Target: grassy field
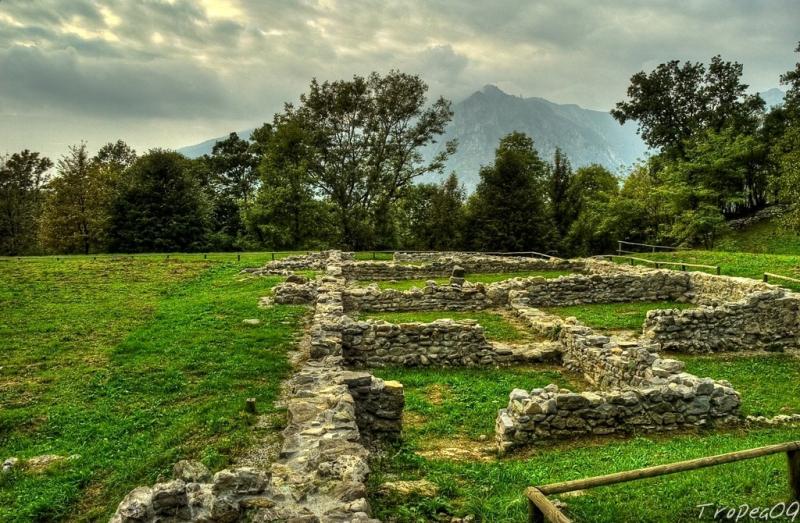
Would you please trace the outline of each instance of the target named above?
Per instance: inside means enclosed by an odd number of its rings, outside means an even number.
[[[140,256],[132,258],[54,257],[0,262],[0,333],[3,355],[0,365],[0,458],[15,456],[23,459],[44,454],[78,456],[41,475],[20,469],[0,479],[0,521],[106,520],[127,491],[136,485],[153,483],[160,474],[167,475],[174,461],[191,456],[219,469],[252,441],[251,418],[242,412],[244,398],[254,396],[263,412],[277,412],[273,403],[279,392],[279,384],[289,371],[286,355],[305,309],[287,306],[259,309],[256,301],[282,278],[252,278],[238,274],[243,266],[261,265],[271,255],[253,255],[237,264],[231,254],[205,258],[201,255]],[[259,326],[243,325],[245,318],[260,318]]]
[[[658,302],[644,302],[601,304],[592,304],[558,307],[541,308],[542,310],[564,318],[573,316],[590,327],[607,330],[616,330],[620,329],[633,330],[640,330],[649,310],[660,309],[679,309],[692,308],[694,304],[682,303],[670,301],[662,301]]]
[[[496,409],[505,405],[512,388],[532,388],[554,382],[580,391],[580,385],[549,367],[510,370],[471,370],[387,369],[375,371],[381,377],[400,380],[405,386],[407,401],[403,443],[386,449],[374,462],[370,481],[371,503],[377,517],[402,522],[448,521],[451,516],[475,515],[478,521],[509,522],[526,521],[526,507],[523,491],[528,486],[609,473],[799,439],[800,429],[791,428],[688,433],[674,435],[586,440],[538,448],[500,459],[490,454]],[[768,506],[787,499],[788,489],[785,456],[778,456],[587,491],[579,497],[562,497],[570,517],[579,522],[668,522],[698,520],[699,504]],[[436,496],[381,494],[380,485],[387,481],[427,479],[439,488]],[[754,399],[770,385],[759,385],[753,377],[754,387],[741,391]],[[770,364],[765,375],[778,377]],[[787,390],[775,391],[775,398]],[[709,366],[712,375],[717,369]]]
[[[747,415],[774,416],[780,414],[791,414],[800,413],[800,358],[784,354],[770,354],[751,356],[717,354],[708,356],[687,356],[678,354],[670,356],[685,362],[687,371],[698,376],[729,380],[742,395],[742,412]]]
[[[404,436],[413,440],[424,438],[444,438],[462,436],[474,439],[482,435],[492,437],[494,430],[494,420],[498,409],[507,406],[509,393],[515,388],[533,389],[553,383],[577,392],[586,386],[573,376],[564,376],[557,366],[542,366],[495,369],[406,369],[400,368],[378,369],[373,372],[381,378],[400,381],[404,385],[406,397],[405,413],[415,422],[404,426]]]
[[[484,329],[487,339],[506,342],[523,341],[529,337],[525,331],[519,328],[500,313],[483,311],[474,312],[452,311],[419,311],[415,312],[386,312],[364,313],[359,315],[359,319],[375,319],[382,320],[392,323],[402,323],[419,322],[426,323],[441,319],[463,320],[468,319],[476,320]]]
[[[571,272],[565,271],[519,271],[521,272],[498,273],[478,273],[466,275],[466,280],[473,283],[482,283],[487,284],[518,277],[524,278],[529,277],[533,277],[554,278],[571,274]],[[360,284],[365,286],[375,282],[381,289],[407,290],[415,287],[420,288],[424,287],[428,279],[416,279],[392,281],[360,282]],[[445,285],[449,283],[449,278],[432,278],[438,285]]]

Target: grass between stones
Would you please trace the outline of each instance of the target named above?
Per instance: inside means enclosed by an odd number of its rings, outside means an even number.
[[[660,301],[658,302],[639,302],[604,304],[592,304],[558,307],[541,307],[543,311],[566,318],[573,316],[590,327],[606,330],[641,330],[646,315],[649,310],[660,309],[685,309],[695,307],[692,303],[681,303],[670,301]]]
[[[670,356],[685,362],[687,372],[703,377],[707,376],[716,379],[724,379],[730,381],[735,389],[742,394],[742,414],[772,417],[779,414],[793,414],[800,413],[800,360],[797,356],[785,354],[771,354],[747,356],[732,354],[728,355],[722,354],[703,356],[689,356],[676,354]]]
[[[488,284],[519,277],[522,278],[531,277],[556,278],[574,273],[567,271],[522,271],[518,272],[498,273],[479,273],[467,274],[466,280],[473,283],[481,283]],[[449,278],[430,278],[426,279],[415,279],[391,281],[359,282],[360,285],[366,286],[376,282],[380,289],[391,289],[404,291],[415,287],[420,288],[425,287],[426,282],[430,280],[434,281],[439,285],[447,285],[449,282]]]
[[[482,311],[478,312],[450,311],[415,311],[413,312],[385,312],[365,313],[359,314],[359,319],[375,319],[397,324],[414,322],[427,323],[440,319],[451,319],[456,321],[467,319],[476,320],[484,329],[485,335],[489,340],[507,342],[517,342],[529,340],[530,336],[522,329],[513,323],[501,313]]]
[[[459,436],[477,440],[482,434],[492,440],[497,410],[508,405],[508,394],[515,388],[533,389],[553,383],[574,391],[583,390],[584,384],[572,376],[565,376],[558,367],[545,365],[494,369],[444,368],[387,368],[374,370],[375,375],[384,379],[400,381],[404,386],[406,401],[404,414],[412,421],[404,424],[404,437],[419,441],[430,438],[449,438]]]
[[[206,260],[200,255],[174,255],[166,262],[163,255],[121,259],[81,257],[63,259],[45,258],[0,263],[0,339],[4,340],[0,376],[0,460],[13,455],[22,459],[44,454],[81,456],[39,475],[21,470],[0,477],[0,521],[107,520],[123,496],[135,486],[153,483],[159,475],[168,475],[172,464],[181,458],[198,458],[214,469],[224,466],[252,440],[252,418],[243,413],[243,398],[256,396],[261,413],[274,412],[280,383],[290,370],[286,355],[305,309],[287,306],[258,309],[257,299],[283,278],[252,278],[237,274],[244,264]],[[260,318],[260,326],[242,325],[245,318]],[[268,254],[252,261],[255,266],[272,256]]]

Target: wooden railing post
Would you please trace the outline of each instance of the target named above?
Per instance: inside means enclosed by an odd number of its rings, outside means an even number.
[[[763,277],[763,281],[766,283],[768,283],[768,281],[769,277],[767,273],[764,273]]]
[[[528,499],[528,523],[545,523],[544,514],[536,505],[532,500]]]
[[[800,450],[791,450],[787,452],[788,468],[789,481],[792,499],[800,501]]]

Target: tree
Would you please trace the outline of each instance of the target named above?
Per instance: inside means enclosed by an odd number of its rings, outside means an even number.
[[[585,255],[606,252],[612,248],[615,239],[609,233],[608,220],[610,206],[618,191],[618,179],[609,171],[600,165],[594,164],[577,169],[568,190],[566,199],[570,208],[577,210],[577,214],[569,229],[565,239],[565,243],[571,253]]]
[[[421,148],[434,142],[452,116],[449,102],[442,98],[425,108],[427,85],[417,76],[392,71],[384,77],[372,72],[368,77],[354,76],[352,80],[319,83],[313,80],[307,93],[303,94],[297,109],[288,104],[283,117],[296,120],[305,130],[305,145],[308,149],[308,170],[311,185],[334,205],[342,243],[349,248],[360,249],[372,247],[389,234],[384,228],[389,222],[384,218],[402,191],[417,177],[429,172],[440,172],[448,155],[453,152],[455,144],[451,143],[430,162],[422,162]]]
[[[258,179],[258,173],[257,168],[261,157],[255,153],[259,147],[252,147],[250,142],[239,137],[234,131],[224,140],[216,142],[213,147],[211,155],[205,157],[212,177],[211,182],[217,193],[222,194],[240,202],[245,209],[254,192]]]
[[[256,238],[259,244],[275,249],[310,247],[326,243],[331,240],[330,207],[315,197],[308,168],[310,159],[307,144],[306,128],[295,118],[278,115],[275,121],[268,144],[262,148],[263,155],[259,169],[261,182],[253,205],[246,217],[247,228],[250,236]]]
[[[396,213],[398,223],[399,243],[401,248],[421,250],[453,250],[462,246],[461,232],[463,228],[465,192],[454,172],[447,179],[438,184],[421,184],[407,187],[398,203]]]
[[[501,139],[495,154],[494,165],[481,168],[479,184],[468,203],[465,239],[473,249],[483,250],[520,251],[534,250],[545,251],[553,245],[553,225],[545,206],[544,198],[546,182],[547,168],[535,149],[533,140],[523,133],[513,132]]]
[[[195,251],[205,247],[207,241],[208,205],[197,178],[192,174],[192,162],[176,152],[154,149],[138,159],[124,174],[111,211],[111,245],[113,250],[123,252],[150,252]]]
[[[572,169],[569,160],[560,148],[557,147],[555,152],[552,166],[550,172],[548,187],[549,199],[550,207],[552,212],[553,220],[560,237],[564,237],[569,229],[571,223],[577,214],[578,210],[570,206],[567,196],[573,175]]]
[[[738,130],[755,128],[758,114],[764,110],[764,101],[757,95],[746,95],[747,85],[741,82],[742,64],[724,61],[718,56],[714,56],[707,69],[703,63],[686,62],[682,65],[676,60],[661,64],[648,74],[642,71],[633,75],[627,91],[629,100],[619,102],[611,112],[612,116],[621,123],[636,119],[642,137],[649,146],[660,149],[672,157],[682,158],[685,152],[684,143],[696,132],[708,129],[718,132],[728,125]]]
[[[16,255],[34,251],[37,241],[38,221],[41,209],[42,189],[47,179],[46,174],[53,164],[50,160],[26,149],[20,152],[0,158],[0,253],[7,255]]]
[[[41,236],[43,244],[51,251],[62,253],[80,253],[87,254],[91,251],[96,252],[104,248],[106,239],[107,211],[105,195],[111,193],[105,185],[107,181],[90,159],[85,144],[69,147],[69,153],[58,161],[57,174],[47,185],[48,193],[42,219]]]

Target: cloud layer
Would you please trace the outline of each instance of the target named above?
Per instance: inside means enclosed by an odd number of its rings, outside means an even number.
[[[0,153],[28,147],[53,155],[62,153],[66,145],[86,138],[93,147],[120,136],[141,149],[155,145],[178,146],[266,120],[286,101],[295,100],[313,78],[334,79],[394,68],[421,74],[435,93],[458,99],[487,83],[495,83],[508,92],[606,110],[622,97],[631,74],[674,58],[706,61],[715,54],[744,63],[746,79],[756,91],[775,86],[779,74],[793,66],[800,6],[796,0],[699,0],[694,2],[614,0],[589,2],[576,0],[461,2],[456,0],[391,2],[376,0],[263,1],[253,0],[0,0]]]

